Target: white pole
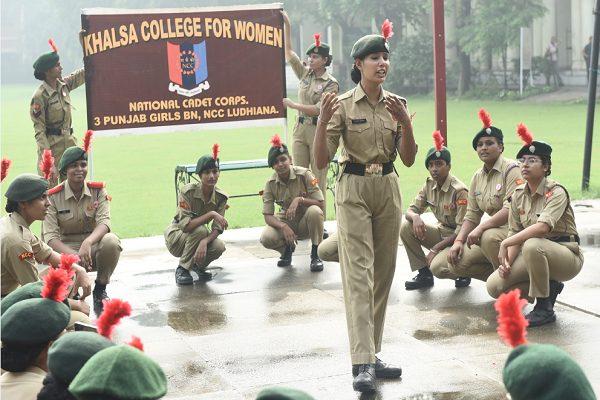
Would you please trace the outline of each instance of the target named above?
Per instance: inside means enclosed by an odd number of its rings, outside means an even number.
[[[520,29],[520,56],[519,77],[519,88],[520,96],[524,95],[523,94],[523,61],[524,53],[523,49],[524,43],[524,29],[522,26]]]

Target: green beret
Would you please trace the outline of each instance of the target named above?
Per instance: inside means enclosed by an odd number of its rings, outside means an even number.
[[[277,157],[281,155],[285,154],[289,155],[288,149],[286,145],[282,143],[281,147],[273,146],[269,149],[268,156],[268,166],[272,168],[273,166],[276,162]]]
[[[308,55],[313,54],[318,54],[324,57],[329,57],[330,55],[330,46],[327,44],[323,42],[322,41],[318,47],[314,42],[310,45],[306,51],[307,56]]]
[[[525,155],[547,156],[551,156],[552,151],[552,147],[548,144],[544,142],[540,141],[532,141],[530,145],[525,145],[521,148],[517,154],[516,158],[518,159]]]
[[[80,370],[89,359],[95,354],[102,350],[116,345],[111,341],[97,333],[80,331],[81,332],[71,332],[62,336],[53,343],[49,350],[47,363],[49,371],[56,379],[66,385],[70,384]]]
[[[351,55],[353,59],[357,58],[362,59],[369,54],[379,52],[385,52],[389,53],[390,51],[388,43],[382,35],[375,34],[371,34],[362,37],[356,41],[352,48]]]
[[[17,176],[11,183],[5,193],[5,197],[9,200],[17,202],[21,202],[33,200],[42,196],[48,189],[48,181],[37,175],[28,173],[24,173]]]
[[[59,61],[59,56],[57,52],[51,51],[53,52],[46,53],[40,56],[36,60],[33,65],[34,71],[39,73],[43,73],[54,67]]]
[[[77,146],[71,146],[65,150],[59,162],[58,166],[59,172],[64,174],[68,166],[72,163],[81,160],[87,160],[88,158],[87,153],[81,148]]]
[[[102,350],[92,356],[79,372],[69,386],[68,390],[79,400],[91,400],[106,396],[112,398],[122,400],[150,400],[159,399],[167,393],[167,378],[159,365],[141,351],[128,345],[117,345]]]
[[[1,318],[1,341],[19,345],[28,345],[41,344],[57,338],[60,333],[67,327],[70,319],[70,308],[62,302],[57,302],[53,300],[44,298],[34,298],[21,301],[8,308]]]
[[[536,345],[522,345],[515,348],[510,354],[506,362],[503,372],[503,381],[506,388],[513,400],[596,400],[595,395],[589,381],[580,367],[566,352],[553,345],[538,344]]]
[[[216,161],[212,156],[208,155],[204,155],[198,159],[196,167],[196,173],[199,174],[206,170],[215,168],[219,169],[219,160],[217,157]]]
[[[256,400],[314,400],[314,398],[306,393],[295,389],[283,387],[270,387],[262,390],[257,396]]]
[[[441,159],[446,161],[449,165],[451,162],[451,154],[449,150],[444,146],[441,151],[437,151],[435,147],[430,148],[427,153],[427,155],[425,161],[425,167],[428,168],[429,166],[429,162],[433,160]]]
[[[13,291],[2,299],[0,303],[0,309],[1,307],[0,315],[3,315],[5,311],[13,305],[21,301],[34,298],[41,298],[41,292],[43,285],[43,281],[39,281],[31,282],[20,287]]]
[[[490,128],[484,128],[479,131],[475,136],[473,139],[472,144],[473,149],[477,150],[477,143],[481,137],[494,137],[498,139],[499,143],[503,143],[503,134],[501,130],[500,129],[493,126],[488,127]]]

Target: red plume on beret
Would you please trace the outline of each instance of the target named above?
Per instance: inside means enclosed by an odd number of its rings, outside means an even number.
[[[271,141],[270,141],[273,147],[276,147],[281,148],[283,145],[281,139],[281,137],[277,134],[275,134],[271,139]]]
[[[212,151],[213,159],[216,160],[217,160],[220,148],[219,144],[218,143],[214,143],[216,144],[213,144]]]
[[[88,153],[91,145],[91,140],[93,135],[93,131],[91,130],[87,130],[84,137],[83,145],[83,149],[85,153]]]
[[[393,23],[388,20],[390,19],[385,19],[382,25],[382,35],[387,42],[388,38],[392,37],[394,33],[393,30]]]
[[[485,128],[489,128],[491,126],[492,122],[490,114],[483,108],[481,108],[478,113],[478,115],[483,124],[484,129]]]
[[[70,280],[65,270],[61,269],[50,268],[48,272],[43,278],[44,284],[41,293],[41,297],[58,302],[62,302],[67,297]]]
[[[520,289],[515,289],[507,293],[503,293],[497,300],[494,306],[498,314],[497,318],[498,326],[497,331],[499,335],[505,343],[513,347],[527,343],[526,337],[527,333],[526,329],[528,322],[522,314],[523,307],[527,304],[526,300],[520,298]]]
[[[432,137],[433,135],[434,144],[436,151],[441,151],[444,145],[444,139],[439,130],[435,130],[437,131],[434,131]]]
[[[525,124],[521,123],[517,126],[517,133],[518,135],[524,143],[526,145],[531,145],[531,144],[533,140],[533,136],[526,126]]]
[[[1,162],[1,166],[0,181],[1,182],[5,179],[8,173],[8,171],[12,163],[12,161],[6,158],[3,158]]]
[[[312,36],[314,36],[315,42],[315,46],[317,47],[321,46],[320,35],[319,33],[316,33]]]
[[[57,47],[53,39],[51,37],[48,41],[49,44],[53,51],[57,53],[58,51]]]
[[[69,254],[61,253],[60,258],[59,269],[61,269],[65,270],[70,278],[74,276],[75,273],[72,268],[72,264],[79,262],[80,258],[77,254]]]
[[[144,346],[140,338],[134,335],[133,334],[131,340],[127,344],[133,347],[138,349],[143,352],[144,350]]]
[[[50,149],[45,149],[43,153],[42,160],[40,163],[40,168],[44,175],[44,177],[47,181],[50,178],[54,164],[54,158]]]
[[[116,325],[120,322],[121,319],[131,314],[131,307],[128,302],[118,299],[106,300],[104,304],[104,310],[98,319],[97,322],[98,333],[107,338],[111,339],[112,334]]]

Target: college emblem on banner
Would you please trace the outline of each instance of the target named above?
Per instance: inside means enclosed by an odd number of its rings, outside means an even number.
[[[190,97],[209,89],[207,62],[206,51],[206,41],[196,44],[186,43],[178,44],[174,44],[167,42],[167,49],[169,73],[169,90],[184,96]]]

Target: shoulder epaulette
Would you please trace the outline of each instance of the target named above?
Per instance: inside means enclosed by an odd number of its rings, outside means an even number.
[[[220,195],[226,199],[227,200],[229,196],[227,196],[229,195],[220,189],[221,188],[215,187],[215,192],[219,195]]]
[[[61,192],[64,188],[64,182],[60,184],[52,188],[53,189],[48,190],[48,195],[52,195]]]
[[[99,189],[105,188],[106,186],[105,182],[98,182],[88,181],[87,184],[88,188]]]
[[[338,98],[340,100],[352,97],[353,94],[355,89],[352,89],[344,93],[339,95]]]

